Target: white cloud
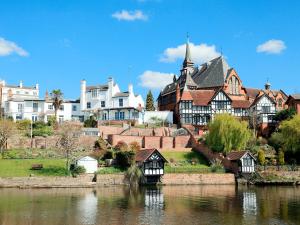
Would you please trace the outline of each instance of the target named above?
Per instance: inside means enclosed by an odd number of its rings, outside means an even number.
[[[117,19],[118,20],[134,21],[137,20],[144,20],[144,21],[148,19],[148,16],[144,14],[141,10],[137,10],[133,11],[121,10],[123,11],[114,12],[116,13],[112,14],[112,17]]]
[[[261,52],[263,52],[269,54],[279,54],[284,50],[286,49],[286,45],[285,45],[284,41],[280,40],[271,39],[262,44],[257,46],[256,51],[260,53]]]
[[[215,45],[208,45],[204,43],[197,45],[190,43],[189,46],[190,44],[191,57],[194,62],[198,64],[201,64],[214,58],[219,56],[220,54],[221,53],[217,52],[216,47]],[[160,59],[161,62],[174,62],[179,59],[184,59],[185,55],[186,48],[186,44],[182,44],[174,48],[168,48],[164,50],[163,55]]]
[[[140,81],[139,85],[146,88],[153,89],[159,89],[159,90],[163,88],[168,84],[172,83],[173,81],[174,74],[168,73],[164,73],[147,70],[142,74],[139,77]]]
[[[11,41],[5,40],[4,38],[0,37],[0,56],[5,56],[10,55],[14,53],[18,54],[20,56],[27,56],[30,54],[24,50],[15,43]]]

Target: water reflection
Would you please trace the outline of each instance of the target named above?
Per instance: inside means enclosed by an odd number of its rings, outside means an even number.
[[[123,224],[127,225],[144,224],[176,224],[180,225],[199,224],[299,224],[300,218],[300,188],[294,187],[264,187],[238,188],[226,184],[225,186],[165,186],[160,188],[152,187],[133,189],[118,187],[99,188],[94,190],[88,189],[35,189],[31,190],[9,189],[0,189],[0,225],[26,224],[35,225],[60,225],[70,224],[74,225],[111,224]]]

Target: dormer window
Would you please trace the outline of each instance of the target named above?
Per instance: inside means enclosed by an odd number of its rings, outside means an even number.
[[[229,84],[230,94],[235,95],[241,94],[239,92],[239,80],[234,76],[232,76],[229,81]]]

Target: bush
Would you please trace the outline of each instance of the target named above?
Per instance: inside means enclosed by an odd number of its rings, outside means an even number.
[[[50,126],[54,126],[56,124],[56,120],[55,116],[49,116],[47,119],[47,125]]]
[[[27,120],[22,120],[16,121],[17,129],[22,131],[26,131],[30,129],[31,123],[31,121],[26,119]]]
[[[131,165],[127,170],[125,174],[125,178],[131,187],[132,186],[137,186],[140,182],[142,177],[142,173],[140,169],[137,165]]]
[[[118,151],[128,151],[129,149],[128,150],[128,145],[123,141],[119,141],[115,147],[115,150]]]
[[[41,136],[45,137],[53,135],[53,131],[52,127],[47,126],[39,127],[38,125],[38,128],[33,129],[32,134],[34,136]]]
[[[97,121],[96,121],[94,116],[90,116],[90,118],[84,121],[84,127],[95,128],[98,126],[98,125]]]
[[[279,165],[284,165],[285,163],[284,157],[284,153],[282,149],[280,149],[278,153],[278,161]]]
[[[90,152],[90,156],[98,160],[98,161],[102,159],[106,152],[107,151],[100,150],[96,149],[98,150],[94,150],[91,154]]]
[[[278,132],[274,132],[269,139],[269,145],[270,145],[276,149],[278,152],[279,148],[280,148],[284,145],[284,141],[283,136],[282,134]]]
[[[107,148],[107,144],[103,138],[101,137],[99,137],[99,139],[95,141],[94,146],[94,148],[100,150],[105,150],[106,152]]]
[[[220,160],[216,160],[211,164],[210,168],[211,172],[215,173],[218,172],[223,172],[225,171],[224,166],[223,166],[221,161]]]
[[[134,164],[135,158],[135,153],[132,151],[120,151],[116,153],[116,160],[119,166],[124,169],[129,167]]]
[[[86,169],[82,166],[77,166],[71,171],[72,175],[78,175],[82,174],[86,172]]]
[[[261,148],[258,152],[258,163],[261,165],[265,165],[266,162],[265,157],[265,153]]]
[[[141,148],[140,144],[138,142],[134,141],[135,142],[131,142],[129,145],[129,149],[135,152],[140,150]]]
[[[104,160],[109,159],[113,159],[113,152],[111,151],[106,151],[102,158]]]

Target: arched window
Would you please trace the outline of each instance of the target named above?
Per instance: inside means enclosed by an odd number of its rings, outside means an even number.
[[[234,76],[232,76],[229,81],[230,94],[237,95],[239,94],[239,80]]]

